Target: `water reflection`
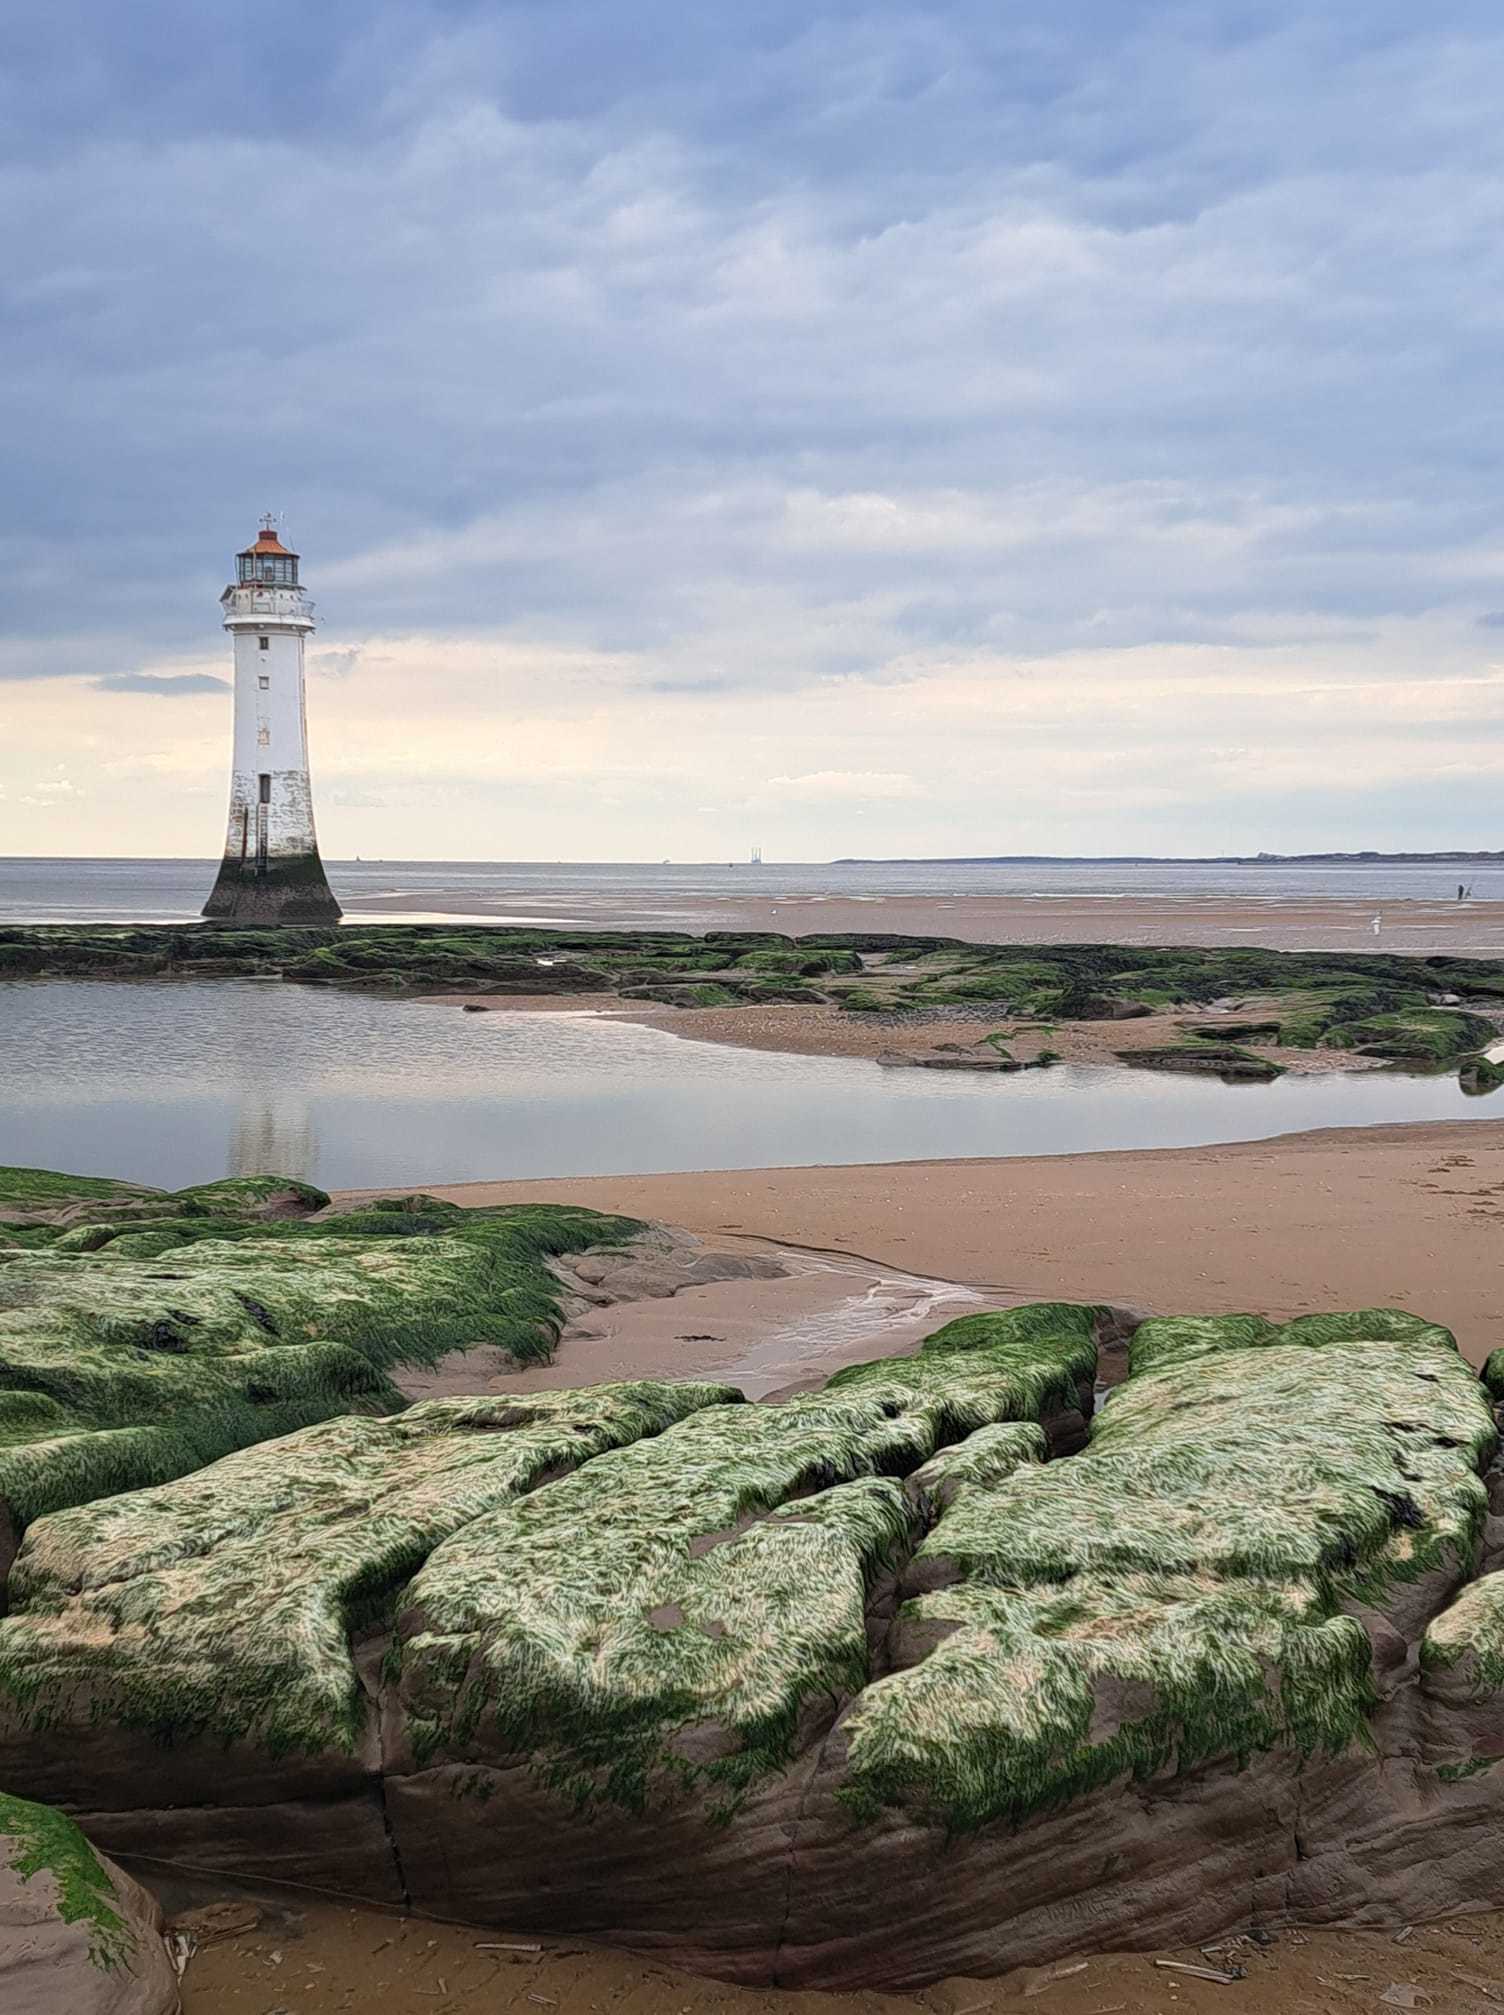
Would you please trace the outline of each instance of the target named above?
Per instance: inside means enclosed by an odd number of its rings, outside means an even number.
[[[336,1187],[518,1177],[1077,1152],[1245,1140],[1309,1128],[1485,1116],[1490,1102],[1466,1100],[1452,1077],[1287,1077],[1265,1087],[1066,1067],[999,1078],[887,1070],[859,1060],[783,1056],[721,1047],[579,1014],[467,1016],[450,1007],[249,981],[185,983],[0,982],[0,1161],[125,1176],[173,1187],[234,1172],[280,1172]]]
[[[263,1083],[240,1088],[229,1146],[227,1173],[234,1175],[300,1174],[316,1164],[311,1111],[307,1095],[299,1086],[280,1091]]]

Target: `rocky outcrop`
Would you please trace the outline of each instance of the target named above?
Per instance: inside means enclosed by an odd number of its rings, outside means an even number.
[[[61,1813],[0,1793],[0,2005],[8,2015],[175,2015],[180,2006],[176,1971],[164,1941],[161,1911],[137,1883],[94,1850],[78,1827]]]
[[[968,1049],[953,1045],[943,1045],[930,1052],[914,1052],[891,1050],[881,1051],[874,1060],[881,1066],[891,1068],[917,1068],[988,1073],[1012,1073],[1031,1066],[999,1050],[978,1045]]]
[[[393,1599],[441,1542],[509,1499],[558,1480],[606,1450],[658,1432],[699,1409],[739,1398],[729,1387],[687,1383],[604,1386],[573,1392],[426,1402],[391,1420],[342,1418],[231,1457],[173,1485],[114,1497],[40,1520],[11,1577],[12,1616],[0,1624],[0,1779],[78,1805],[81,1785],[100,1831],[118,1850],[191,1859],[200,1867],[251,1862],[279,1880],[320,1880],[392,1903],[403,1899],[382,1816],[379,1675]]]
[[[1283,1066],[1232,1043],[1203,1040],[1183,1044],[1120,1050],[1116,1053],[1119,1061],[1134,1067],[1187,1074],[1215,1076],[1225,1082],[1268,1082],[1283,1075]]]
[[[1504,1597],[1490,1487],[1499,1442],[1489,1395],[1442,1328],[1384,1309],[1275,1324],[1257,1316],[1148,1319],[1132,1330],[1128,1376],[1090,1421],[1101,1354],[1128,1326],[1104,1309],[1050,1304],[964,1318],[908,1357],[847,1368],[815,1394],[753,1407],[725,1388],[656,1385],[426,1404],[394,1420],[330,1422],[168,1485],[40,1519],[24,1539],[0,1636],[0,1780],[73,1809],[106,1848],[373,1897],[463,1919],[614,1938],[732,1978],[818,1986],[903,1985],[1048,1961],[1082,1949],[1200,1942],[1253,1923],[1395,1922],[1504,1901]]]
[[[0,1195],[26,1196],[33,1205],[24,1222],[0,1229],[0,1580],[26,1525],[50,1511],[187,1474],[231,1451],[351,1410],[392,1413],[404,1403],[389,1374],[399,1364],[431,1364],[451,1350],[486,1342],[518,1363],[550,1357],[566,1312],[565,1287],[548,1268],[554,1257],[629,1244],[641,1229],[635,1222],[552,1205],[468,1212],[430,1198],[387,1199],[344,1217],[314,1218],[327,1196],[281,1177],[236,1178],[176,1193],[72,1194],[68,1178],[39,1179],[36,1171],[0,1171]]]
[[[708,1247],[695,1235],[658,1224],[642,1228],[628,1243],[550,1261],[551,1269],[566,1290],[564,1313],[574,1315],[589,1307],[640,1300],[670,1298],[685,1290],[727,1281],[781,1279],[788,1267],[773,1254]]]

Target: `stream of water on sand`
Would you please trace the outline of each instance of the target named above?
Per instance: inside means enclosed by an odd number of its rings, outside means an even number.
[[[281,1172],[335,1188],[533,1177],[1043,1154],[1200,1145],[1326,1127],[1486,1117],[1504,1102],[1464,1097],[1452,1076],[1290,1076],[1268,1085],[1234,1086],[1136,1071],[1066,1067],[999,1078],[888,1069],[864,1060],[783,1055],[725,1047],[580,1013],[464,1015],[451,1006],[251,981],[161,982],[12,981],[0,983],[0,1162],[114,1175],[172,1188],[230,1173]]]

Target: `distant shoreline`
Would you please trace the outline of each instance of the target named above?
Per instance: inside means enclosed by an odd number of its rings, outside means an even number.
[[[837,857],[828,866],[1030,867],[1246,867],[1278,869],[1305,866],[1466,865],[1497,866],[1504,864],[1504,851],[1383,852],[1364,850],[1352,852],[1202,856],[1160,856],[1136,855],[1076,856],[1045,854],[1022,854],[950,856]]]
[[[729,866],[776,871],[800,868],[881,866],[1086,867],[1253,867],[1432,865],[1504,866],[1504,850],[1402,851],[1365,850],[1291,853],[1260,852],[1211,856],[1167,856],[1136,854],[1068,855],[1045,853],[945,856],[843,856],[821,859],[777,858],[760,862],[726,861],[720,856],[666,860],[606,860],[537,858],[493,859],[488,857],[324,856],[326,868],[455,868],[654,870],[667,866],[678,872],[700,868],[718,870]],[[212,877],[218,857],[203,856],[17,855],[0,854],[0,866],[108,866],[191,867]]]

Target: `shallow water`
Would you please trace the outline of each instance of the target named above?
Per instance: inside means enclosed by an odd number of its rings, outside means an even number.
[[[797,930],[818,930],[820,902],[882,904],[920,897],[934,907],[929,929],[944,934],[954,905],[986,898],[1203,902],[1212,906],[1233,898],[1276,906],[1310,899],[1451,902],[1460,882],[1480,901],[1504,900],[1504,863],[1316,864],[1300,867],[1203,864],[1072,863],[999,865],[928,863],[639,864],[328,861],[328,877],[349,921],[477,917],[494,924],[658,926],[696,931],[725,926],[727,904],[790,900],[799,904]],[[0,922],[196,919],[218,867],[213,860],[0,859]]]
[[[1203,1144],[1330,1126],[1487,1117],[1504,1099],[1465,1099],[1452,1077],[1288,1077],[1270,1085],[1237,1086],[1137,1072],[1067,1067],[1000,1077],[887,1069],[863,1060],[781,1055],[724,1047],[575,1013],[465,1015],[454,1007],[253,981],[191,982],[0,982],[0,1162],[117,1175],[172,1188],[234,1172],[283,1172],[333,1187],[433,1184],[439,1181],[1036,1154]]]

